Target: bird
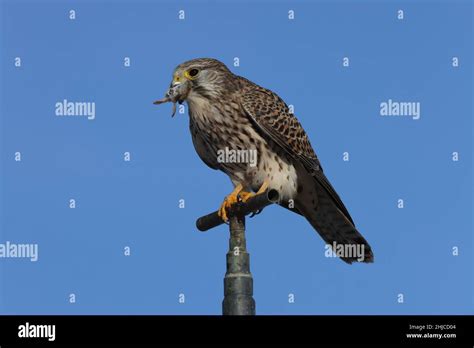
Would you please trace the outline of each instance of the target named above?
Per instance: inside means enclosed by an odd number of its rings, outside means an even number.
[[[370,245],[356,228],[353,220],[341,199],[325,175],[320,162],[303,127],[284,101],[276,93],[232,72],[225,64],[215,58],[197,58],[180,63],[173,71],[172,80],[164,98],[153,102],[158,105],[167,102],[173,102],[173,117],[176,110],[176,103],[187,103],[189,116],[189,127],[194,147],[201,160],[209,167],[223,172],[229,176],[234,188],[225,198],[218,211],[219,217],[228,222],[228,209],[237,202],[246,201],[255,195],[270,189],[278,190],[280,198],[279,205],[297,214],[303,216],[333,250],[341,246],[357,247],[363,251],[363,255],[337,254],[345,263],[359,262],[370,263],[375,259]],[[240,151],[256,151],[257,159],[253,166],[241,161],[219,161],[219,154],[224,148]]]

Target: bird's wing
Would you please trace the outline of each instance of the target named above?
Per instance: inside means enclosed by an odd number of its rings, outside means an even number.
[[[294,159],[302,163],[306,169],[324,189],[344,215],[354,224],[352,218],[338,195],[324,174],[319,161],[311,145],[307,135],[303,128],[295,116],[289,112],[289,108],[281,98],[271,91],[252,84],[248,84],[241,95],[241,103],[244,110],[256,126],[261,132],[265,136],[275,143]]]
[[[219,166],[215,156],[211,153],[206,145],[206,141],[202,137],[202,132],[199,131],[195,125],[192,118],[190,116],[190,121],[189,125],[193,144],[198,155],[205,164],[212,169],[216,170],[219,169]]]

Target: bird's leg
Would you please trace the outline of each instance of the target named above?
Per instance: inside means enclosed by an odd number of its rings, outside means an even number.
[[[253,197],[266,191],[269,185],[269,183],[265,180],[259,189],[256,193],[250,192],[241,192],[239,195],[243,202],[245,202],[252,197]]]
[[[239,193],[243,190],[243,186],[239,183],[230,194],[225,198],[218,211],[218,215],[222,218],[222,220],[226,222],[228,220],[227,213],[226,209],[230,208],[231,205],[237,202],[238,202],[238,197]]]

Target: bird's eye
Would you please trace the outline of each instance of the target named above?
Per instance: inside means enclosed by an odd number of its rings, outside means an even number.
[[[190,69],[188,73],[191,78],[193,78],[197,76],[199,72],[199,70],[197,69]]]

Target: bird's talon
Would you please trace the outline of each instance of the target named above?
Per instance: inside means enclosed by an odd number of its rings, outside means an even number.
[[[251,213],[250,218],[251,218],[261,213],[263,209],[260,209]]]
[[[227,213],[231,206],[236,203],[241,202],[245,202],[256,194],[251,192],[242,191],[242,185],[238,185],[231,194],[226,197],[218,210],[218,215],[224,222],[228,222],[228,217]]]
[[[246,191],[239,193],[239,196],[242,202],[244,202],[244,203],[254,196],[255,196],[255,193],[251,192],[244,192]]]
[[[238,192],[234,191],[225,198],[218,211],[218,214],[225,223],[229,220],[227,214],[227,210],[234,204],[238,202]]]
[[[224,200],[224,202],[221,206],[218,211],[218,216],[225,222],[227,222],[228,218],[226,213],[225,206],[226,200]]]

